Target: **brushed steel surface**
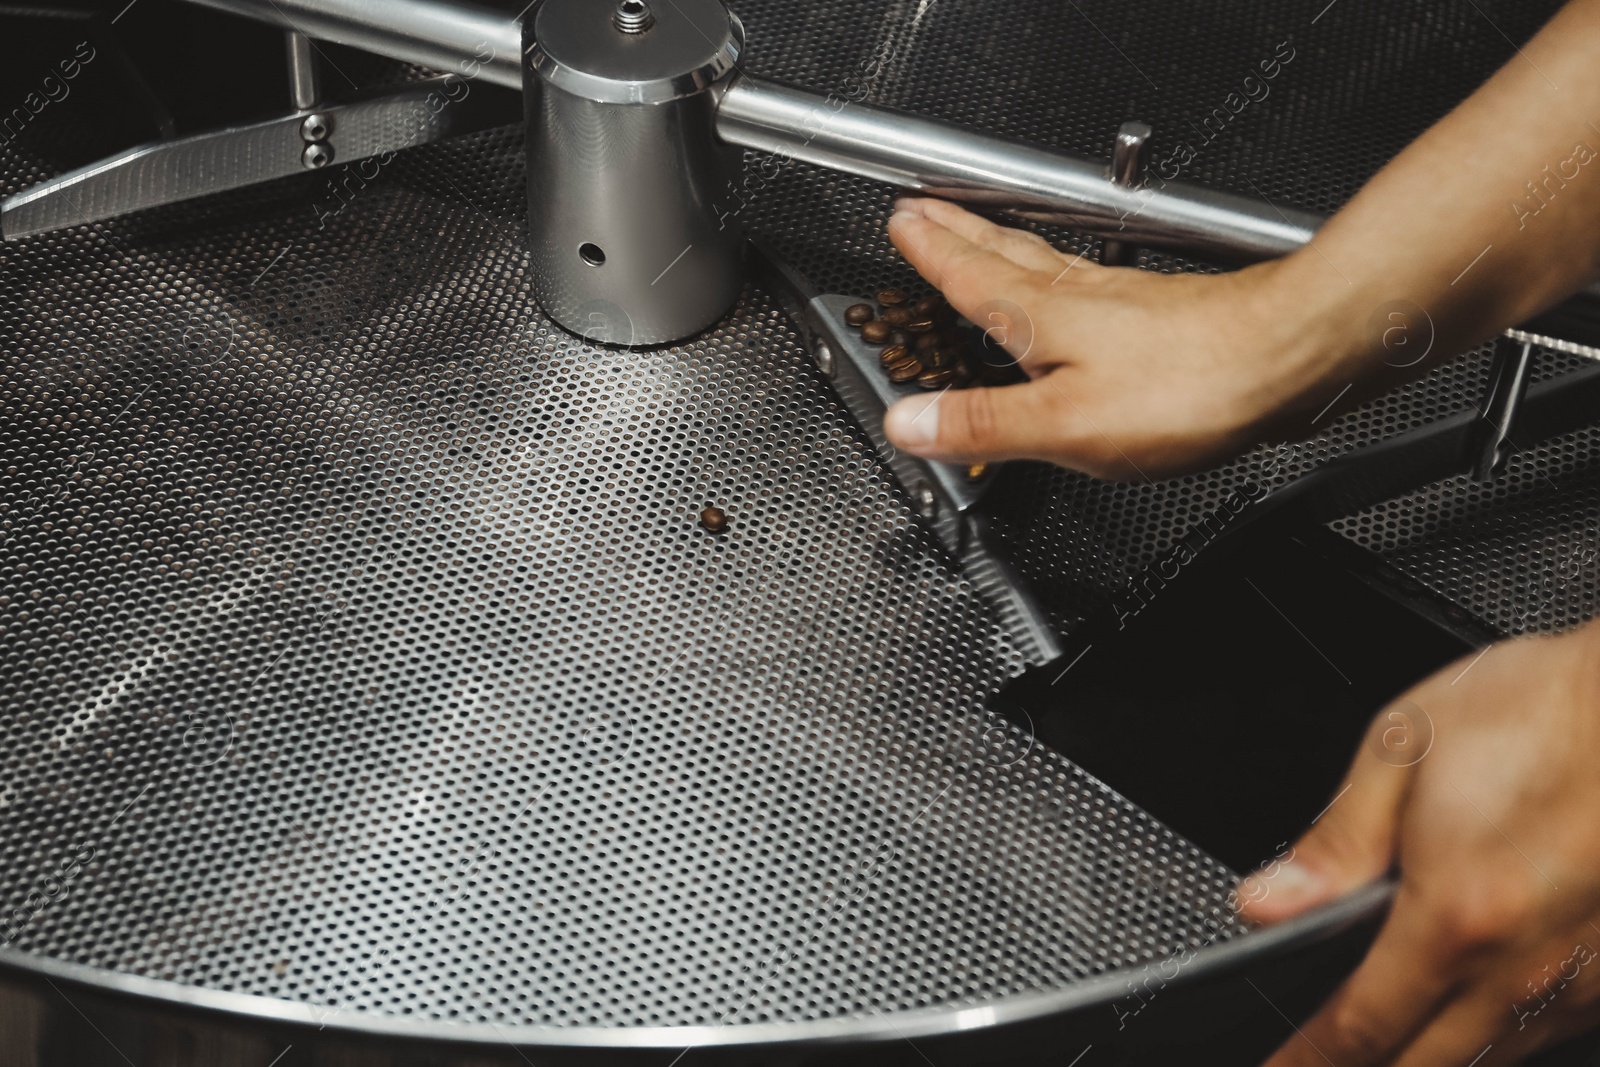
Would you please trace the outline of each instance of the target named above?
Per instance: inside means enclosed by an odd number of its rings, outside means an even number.
[[[306,111],[316,106],[321,98],[320,77],[313,43],[304,35],[294,31],[285,31],[285,46],[290,88],[291,106],[297,111]]]
[[[388,1019],[544,1027],[738,1027],[885,1017],[1059,988],[1232,933],[1226,869],[983,707],[1023,658],[992,606],[936,542],[767,295],[750,287],[731,316],[692,342],[639,353],[595,349],[553,326],[530,299],[521,219],[483,210],[496,183],[520,182],[521,143],[511,134],[463,139],[396,162],[324,226],[314,206],[324,175],[191,215],[161,234],[125,221],[26,239],[0,285],[8,337],[0,401],[19,414],[9,437],[4,590],[3,901],[20,903],[85,847],[67,890],[7,934],[9,950],[220,993],[253,994],[354,1027]],[[712,536],[695,520],[707,503],[727,510],[729,531]]]
[[[755,986],[766,992],[725,1029],[787,1024],[883,1035],[907,1013],[955,1026],[1023,1000],[1061,1003],[1204,940],[1229,873],[1052,752],[1028,752],[981,707],[1023,657],[977,580],[945,555],[764,289],[748,286],[733,314],[695,340],[640,355],[586,346],[552,325],[529,297],[523,139],[513,128],[408,150],[330,213],[345,168],[18,242],[0,273],[0,400],[8,414],[0,567],[2,904],[36,911],[3,954],[115,984],[161,983],[195,998],[255,997],[296,1018],[339,1012],[328,1029],[522,1026],[604,1032],[714,1025]],[[1130,113],[1152,121],[1157,159],[1171,152],[1186,119],[1287,33],[1281,4],[1243,0],[1186,20],[1103,0],[1078,4],[1155,82],[1147,82],[1066,6],[744,2],[751,74],[834,92],[889,40],[899,60],[872,82],[866,100],[1092,156]],[[1478,0],[1494,25],[1467,7],[1336,7],[1270,98],[1205,149],[1193,177],[1325,213],[1501,61],[1541,17],[1535,6]],[[1584,432],[1514,458],[1495,487],[1447,482],[1355,517],[1340,529],[1508,629],[1550,629],[1594,614],[1597,433]],[[1266,448],[1207,473],[1154,485],[1107,485],[1038,464],[1008,465],[995,488],[996,534],[1066,627],[1247,479],[1271,480],[1473,403],[1483,360],[1459,362],[1368,406],[1291,451]],[[882,235],[892,189],[796,161],[772,170],[750,157],[739,216],[828,291],[859,294],[916,281]],[[33,125],[103,152],[88,79]],[[0,145],[0,187],[10,192],[53,174],[52,154],[25,140]],[[731,517],[720,541],[694,524],[709,502]],[[1203,265],[1143,252],[1141,266],[1171,270]],[[1093,244],[1044,227],[1059,247],[1094,255]]]
[[[0,201],[0,229],[6,241],[86,224],[136,211],[248,186],[306,170],[302,114],[296,113],[261,122],[141,145],[29,187]],[[337,162],[353,162],[431,142],[472,127],[462,119],[458,101],[465,97],[453,75],[421,81],[319,109],[331,127],[324,144]]]
[[[199,5],[279,26],[313,39],[331,41],[407,62],[456,73],[466,64],[492,84],[521,88],[521,28],[514,18],[494,9],[459,0],[224,0],[188,0]]]
[[[718,132],[732,143],[918,192],[1141,244],[1253,258],[1271,258],[1299,248],[1310,239],[1323,219],[1293,207],[1280,207],[1263,200],[1171,181],[1135,189],[1108,179],[1106,162],[1004,141],[957,124],[836,99],[751,77],[734,80],[723,93],[717,113]]]
[[[648,346],[680,340],[706,329],[729,312],[743,282],[743,232],[736,219],[727,218],[719,203],[739,184],[739,155],[716,138],[710,87],[732,70],[743,47],[743,28],[719,0],[677,0],[659,11],[649,31],[632,35],[613,25],[613,6],[588,0],[544,0],[528,30],[529,79],[525,97],[529,232],[534,266],[532,281],[540,305],[558,324],[591,341],[613,345]]]
[[[1179,182],[1162,182],[1160,188],[1127,189],[1107,179],[1105,163],[1004,141],[979,131],[751,77],[736,79],[719,94],[716,129],[727,142],[905,188],[1129,241],[1251,258],[1279,256],[1306,243],[1322,219],[1297,208]],[[469,5],[429,0],[395,0],[387,18],[379,19],[372,0],[299,0],[291,5],[257,0],[191,0],[394,57],[450,69],[462,63],[481,63],[482,76],[499,84],[516,85],[506,50],[520,32],[515,21]],[[653,71],[622,77],[624,66],[607,67],[624,54],[613,48],[585,57],[583,37],[603,39],[612,7],[604,3],[565,7],[593,10],[596,25],[586,34],[566,33],[573,63],[552,63],[544,78],[598,100],[611,85],[613,99],[644,99],[628,83],[655,84],[661,76]],[[715,22],[671,3],[660,14],[687,28]],[[714,45],[718,34],[702,30],[684,40],[687,45]],[[650,33],[634,40],[639,54],[648,52]],[[709,74],[708,82],[722,74],[725,64]]]

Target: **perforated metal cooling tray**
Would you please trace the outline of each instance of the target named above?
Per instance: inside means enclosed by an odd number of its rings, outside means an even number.
[[[527,295],[519,134],[511,128],[404,153],[370,182],[337,170],[7,246],[3,270],[5,458],[0,905],[27,913],[0,954],[7,972],[63,980],[76,1001],[93,989],[336,1032],[665,1050],[796,1040],[882,1042],[1109,1010],[1139,968],[1209,944],[1182,980],[1191,983],[1326,937],[1378,907],[1380,890],[1297,924],[1244,936],[1221,910],[1234,873],[984,707],[1022,658],[992,608],[927,532],[765,291],[753,282],[728,320],[693,342],[638,354],[590,348],[548,324]],[[1442,2],[1416,11],[1346,0],[1323,19],[1260,1],[1142,11],[1139,5],[831,2],[741,4],[755,71],[826,90],[890,42],[872,99],[1095,154],[1123,118],[1154,121],[1158,157],[1282,39],[1299,50],[1269,97],[1204,149],[1195,176],[1326,210],[1485,76],[1542,17],[1528,5]],[[995,500],[1000,539],[1066,629],[1248,477],[1282,480],[1320,459],[1471,404],[1482,367],[1468,359],[1351,416],[1293,455],[1258,453],[1212,473],[1154,486],[1107,486],[1043,467],[1010,469]],[[746,221],[826,289],[854,293],[912,279],[882,237],[890,190],[796,164],[754,183]],[[115,147],[88,79],[0,153],[6,194]],[[1562,457],[1538,477],[1582,477],[1592,443],[1583,435]],[[707,503],[727,509],[730,531],[712,536],[694,519]],[[1561,611],[1588,614],[1586,582]],[[1395,539],[1392,519],[1352,531]]]

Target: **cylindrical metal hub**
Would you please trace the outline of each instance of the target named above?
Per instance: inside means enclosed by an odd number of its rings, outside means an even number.
[[[739,154],[715,134],[712,86],[732,71],[744,44],[742,26],[719,0],[544,0],[525,24],[525,76],[530,230],[538,301],[553,320],[589,340],[614,345],[652,345],[687,338],[719,320],[735,302],[742,281],[741,236],[732,219],[719,210],[738,174]]]

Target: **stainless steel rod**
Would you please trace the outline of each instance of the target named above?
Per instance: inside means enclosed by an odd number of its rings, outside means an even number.
[[[188,0],[196,4],[298,32],[310,38],[338,43],[445,72],[466,74],[512,88],[521,88],[521,31],[519,23],[502,12],[454,0]]]
[[[1308,242],[1322,217],[1253,198],[1174,181],[1130,188],[1110,181],[1106,163],[1001,140],[962,126],[834,98],[744,75],[723,90],[717,120],[718,132],[729,142],[992,210],[1062,224],[1129,243],[1194,249],[1250,259],[1283,255]],[[302,33],[446,71],[468,70],[487,81],[515,88],[521,87],[520,24],[508,15],[453,0],[189,0]]]
[[[291,101],[294,108],[299,111],[311,110],[320,102],[321,95],[319,73],[313,45],[309,38],[295,31],[285,31]]]
[[[1137,244],[1183,247],[1252,259],[1279,257],[1307,243],[1323,220],[1319,215],[1274,205],[1264,200],[1177,182],[1130,187],[1110,180],[1107,163],[1005,141],[956,124],[830,98],[745,76],[725,89],[717,116],[718,130],[729,142],[988,209],[1059,224]]]

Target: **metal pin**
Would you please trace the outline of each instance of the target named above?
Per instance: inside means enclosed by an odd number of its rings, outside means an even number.
[[[1501,337],[1496,339],[1489,381],[1481,407],[1482,419],[1474,425],[1469,448],[1474,480],[1489,481],[1502,472],[1515,446],[1511,439],[1531,372],[1533,344]]]
[[[299,32],[290,31],[285,34],[291,102],[294,109],[298,111],[310,110],[318,105],[320,98],[319,74],[316,63],[316,59],[311,40]],[[307,138],[315,141],[321,138]]]
[[[1149,124],[1139,121],[1128,121],[1121,125],[1114,141],[1109,177],[1114,184],[1128,188],[1140,188],[1144,183],[1149,151],[1149,141],[1153,131]],[[1103,246],[1101,260],[1103,265],[1124,265],[1131,260],[1134,248],[1121,241],[1107,239]]]

